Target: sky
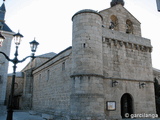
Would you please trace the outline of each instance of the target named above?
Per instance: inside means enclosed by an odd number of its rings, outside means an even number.
[[[31,54],[29,43],[31,41],[35,38],[39,43],[37,50],[36,55],[39,55],[51,52],[59,53],[66,48],[72,45],[72,22],[71,17],[78,11],[84,9],[92,9],[98,11],[109,8],[111,0],[6,0],[5,4],[6,6],[6,17],[5,15],[6,24],[15,32],[21,31],[20,32],[24,37],[19,48],[19,54],[18,58],[20,60],[27,56]],[[160,41],[159,37],[160,33],[160,14],[157,10],[156,0],[124,0],[125,4],[124,7],[134,16],[141,22],[142,37],[146,38],[151,39],[151,43],[153,47],[152,58],[152,64],[154,68],[160,69]],[[29,59],[24,62],[17,65],[17,72],[24,68],[29,61]],[[10,57],[13,58],[14,56],[15,46],[14,42],[12,42]],[[8,73],[12,73],[12,65],[10,62]],[[0,3],[2,4],[4,0],[1,0]]]

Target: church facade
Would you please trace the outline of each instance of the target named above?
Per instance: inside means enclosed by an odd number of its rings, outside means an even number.
[[[141,29],[140,22],[128,11],[123,7],[124,3],[123,0],[118,2],[112,0],[110,8],[98,12],[93,10],[87,9],[79,11],[73,15],[72,19],[73,23],[72,46],[48,59],[39,62],[42,59],[36,58],[23,70],[24,74],[24,93],[23,97],[27,99],[28,103],[29,108],[43,113],[47,113],[51,115],[57,115],[67,116],[68,119],[73,120],[94,120],[117,119],[128,118],[132,114],[156,114],[153,72],[151,54],[152,50],[151,41],[141,36]]]
[[[33,87],[33,109],[42,110],[61,111],[70,116],[70,119],[88,119],[86,118],[95,119],[116,118],[124,118],[126,113],[130,114],[137,113],[144,113],[148,114],[155,113],[155,103],[152,66],[151,57],[152,46],[149,39],[142,38],[141,33],[140,22],[120,4],[117,4],[110,8],[99,12],[91,10],[82,10],[78,12],[72,17],[73,23],[73,30],[72,47],[59,54],[46,63],[40,66],[33,71],[34,80]]]

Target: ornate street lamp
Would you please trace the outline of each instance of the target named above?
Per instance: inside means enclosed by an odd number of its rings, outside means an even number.
[[[13,118],[13,104],[14,88],[15,80],[17,64],[23,62],[28,58],[31,57],[33,59],[35,58],[34,53],[36,52],[37,46],[40,44],[34,40],[35,41],[30,42],[30,43],[32,54],[31,56],[28,56],[21,60],[18,60],[18,45],[19,47],[21,40],[22,42],[23,35],[22,35],[18,32],[17,34],[13,35],[14,37],[14,41],[16,46],[16,50],[14,55],[15,55],[14,59],[10,59],[4,52],[0,52],[0,53],[4,55],[6,59],[14,64],[13,67],[13,71],[12,80],[11,89],[10,96],[7,113],[7,119],[5,120],[12,120]],[[5,38],[0,32],[0,41],[4,42],[3,41]]]
[[[14,41],[16,45],[16,46],[20,45],[21,40],[22,42],[23,35],[21,35],[18,31],[18,33],[13,35],[14,37]]]
[[[34,40],[30,42],[30,45],[33,56],[34,56],[34,54],[36,51],[37,47],[39,44],[35,39]]]

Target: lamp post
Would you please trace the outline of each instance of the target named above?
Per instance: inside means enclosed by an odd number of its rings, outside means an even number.
[[[27,58],[31,57],[33,59],[35,58],[34,53],[36,52],[37,46],[40,44],[34,40],[31,42],[30,43],[32,54],[31,56],[28,56],[21,60],[18,60],[18,46],[19,46],[21,41],[23,37],[23,35],[22,35],[18,32],[17,34],[13,35],[14,37],[14,41],[16,46],[16,50],[14,56],[15,56],[14,59],[10,59],[4,52],[0,52],[0,53],[4,55],[7,60],[13,63],[13,70],[12,81],[11,86],[10,97],[8,106],[7,111],[7,119],[5,120],[12,120],[13,118],[13,104],[14,88],[16,74],[16,70],[17,66],[15,66],[19,63],[20,63],[24,62]],[[4,42],[2,41],[6,39],[5,38],[0,32],[0,42]]]

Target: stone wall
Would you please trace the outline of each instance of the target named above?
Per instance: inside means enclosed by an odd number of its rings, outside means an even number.
[[[105,118],[104,111],[104,89],[103,85],[104,85],[103,81],[102,76],[86,75],[79,75],[81,76],[75,75],[77,76],[72,76],[72,92],[70,100],[71,100],[71,117],[70,115],[71,120],[74,119],[79,120],[83,119],[82,120],[90,119],[89,120],[95,119],[96,120],[100,119],[100,120]]]
[[[32,109],[32,105],[33,91],[33,73],[32,73],[34,69],[41,65],[50,59],[56,54],[52,52],[49,53],[47,53],[42,55],[36,56],[36,58],[35,59],[31,59],[31,60],[27,65],[22,71],[24,73],[24,77],[23,79],[24,83],[23,90],[23,94],[21,98],[21,108],[24,110],[28,110]]]
[[[71,48],[68,48],[60,53],[53,58],[44,65],[39,67],[33,72],[34,76],[33,91],[33,109],[39,111],[48,112],[52,112],[52,115],[55,111],[58,112],[58,111],[63,112],[63,111],[67,114],[68,114],[70,107],[71,81],[70,82],[71,66],[71,55],[70,57],[71,52]]]
[[[121,78],[139,80],[144,80],[153,81],[153,72],[152,68],[151,55],[152,47],[150,44],[150,40],[143,38],[138,37],[133,35],[130,35],[106,29],[104,30],[103,47],[103,55],[104,73],[105,77],[110,77]],[[126,39],[121,39],[124,37]]]
[[[21,103],[21,108],[24,110],[30,110],[32,108],[32,104],[33,90],[33,76],[32,72],[34,67],[33,68],[31,67],[30,69],[26,70],[23,72],[24,76],[23,80],[24,82],[23,90],[23,94],[21,98],[22,102]]]
[[[22,109],[22,105],[20,104],[22,104],[21,97],[23,93],[24,82],[23,77],[23,73],[20,72],[16,73],[15,84],[14,98],[13,99],[18,102],[14,103],[14,105],[16,108],[17,109]],[[8,102],[11,88],[12,78],[12,74],[10,74],[9,73],[7,82],[6,97],[6,101],[7,99],[6,103],[8,104],[9,100]]]
[[[133,104],[133,113],[149,113],[155,114],[156,113],[155,108],[155,102],[153,78],[153,73],[151,55],[152,47],[150,43],[150,40],[136,36],[115,31],[107,29],[104,28],[103,33],[103,55],[104,77],[104,88],[105,102],[108,101],[116,101],[117,106],[116,111],[107,111],[106,109],[106,114],[108,117],[112,116],[112,118],[121,118],[121,100],[122,96],[126,93],[130,94],[132,96]],[[117,81],[118,82],[117,86],[113,86],[113,81]],[[145,87],[140,86],[141,83],[145,83]]]
[[[121,118],[121,102],[122,96],[126,93],[131,95],[133,102],[133,113],[136,114],[144,113],[149,114],[154,114],[156,113],[155,104],[154,87],[153,83],[151,82],[146,82],[146,86],[143,88],[139,86],[140,82],[141,81],[137,81],[131,80],[133,81],[121,79],[106,79],[108,78],[104,79],[104,85],[105,91],[104,89],[105,99],[105,103],[108,101],[115,101],[116,103],[116,110],[114,111],[110,111],[106,110],[107,108],[105,107],[105,113],[108,118]],[[112,87],[112,82],[116,80],[118,82],[117,86]]]

